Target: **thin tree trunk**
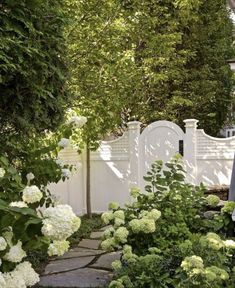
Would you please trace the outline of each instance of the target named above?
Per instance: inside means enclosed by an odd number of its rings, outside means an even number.
[[[91,178],[90,171],[90,152],[89,145],[87,145],[86,150],[86,173],[86,201],[87,215],[90,220],[92,218],[91,203],[91,191],[90,182]]]

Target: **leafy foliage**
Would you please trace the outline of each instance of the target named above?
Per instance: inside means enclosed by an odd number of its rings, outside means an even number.
[[[67,16],[64,11],[64,1],[29,1],[25,0],[19,1],[3,0],[0,5],[0,35],[1,39],[0,48],[0,92],[1,96],[0,103],[0,128],[1,150],[6,149],[10,138],[14,136],[15,139],[24,138],[24,135],[32,135],[32,132],[41,132],[46,129],[54,129],[60,123],[64,113],[64,109],[69,102],[69,98],[65,88],[65,84],[67,72],[65,60],[65,43],[63,37],[63,30]]]
[[[77,104],[84,115],[89,118],[86,134],[87,139],[99,140],[107,132],[114,129],[116,125],[125,123],[131,119],[137,119],[146,124],[156,120],[164,119],[174,121],[183,127],[183,119],[190,118],[197,118],[207,133],[216,134],[226,119],[228,108],[231,102],[232,74],[226,61],[234,56],[232,45],[232,24],[226,4],[224,0],[194,1],[175,0],[171,1],[112,0],[106,1],[98,1],[94,0],[87,2],[69,0],[70,10],[75,16],[67,34],[70,61],[71,77],[69,85],[70,89],[78,98]]]
[[[215,288],[224,287],[232,287],[232,282],[234,278],[234,262],[235,240],[224,240],[231,235],[231,224],[233,232],[234,226],[230,217],[234,206],[229,201],[222,210],[208,219],[205,212],[211,208],[208,204],[208,199],[204,197],[205,186],[196,187],[185,182],[185,173],[178,155],[164,166],[162,161],[156,161],[152,166],[145,179],[147,183],[143,194],[136,187],[130,192],[135,199],[122,210],[117,203],[109,206],[111,211],[103,213],[102,218],[106,224],[110,223],[113,226],[104,233],[104,240],[100,245],[106,250],[122,249],[122,258],[120,263],[112,263],[117,273],[117,279],[110,283],[110,288],[127,287],[163,287],[167,288],[180,287],[212,287],[212,282]]]

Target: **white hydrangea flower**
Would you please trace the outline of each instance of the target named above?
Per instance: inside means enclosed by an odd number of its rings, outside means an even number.
[[[114,234],[114,237],[117,242],[123,243],[123,244],[127,242],[127,238],[129,234],[129,232],[125,227],[121,227],[117,229]]]
[[[27,256],[25,251],[22,248],[22,242],[20,241],[18,241],[18,243],[10,248],[9,252],[6,253],[3,258],[8,261],[15,263],[17,263],[21,262],[23,258]]]
[[[68,251],[70,243],[68,242],[70,241],[62,240],[63,241],[54,240],[53,243],[50,244],[48,248],[48,254],[49,256],[53,256],[56,255],[61,256],[66,252]]]
[[[7,243],[5,239],[1,236],[0,237],[0,251],[2,251],[6,249],[7,247]]]
[[[58,146],[64,148],[68,147],[70,144],[70,140],[66,138],[62,138],[58,143]]]
[[[131,229],[134,233],[139,233],[141,230],[141,223],[139,219],[134,219],[130,221],[129,224],[129,225]]]
[[[123,210],[119,210],[115,211],[113,215],[115,217],[113,218],[118,218],[124,220],[125,219],[125,215]]]
[[[152,219],[147,219],[143,218],[145,219],[140,219],[141,225],[141,231],[144,233],[153,233],[156,229],[155,221]]]
[[[16,201],[18,202],[12,202],[8,205],[11,207],[15,207],[22,208],[28,207],[28,206],[25,202],[21,201]]]
[[[63,161],[61,159],[57,159],[56,158],[55,163],[61,167],[65,166],[64,165]]]
[[[104,239],[110,238],[113,234],[115,231],[113,227],[110,227],[108,228],[103,232],[102,237]]]
[[[5,173],[5,169],[1,168],[0,169],[0,178],[4,177]]]
[[[102,221],[106,224],[110,224],[109,223],[114,217],[113,212],[111,211],[107,211],[109,212],[104,212],[101,217]]]
[[[32,267],[31,263],[27,261],[24,262],[19,264],[18,265],[14,271],[17,273],[19,273],[23,279],[27,287],[30,286],[30,287],[34,285],[38,282],[40,281],[39,276]]]
[[[69,169],[65,168],[63,169],[61,169],[62,175],[62,177],[69,178],[71,175],[71,171]]]
[[[4,280],[4,275],[1,271],[0,274],[0,287],[3,288],[7,288],[6,285],[5,278]]]
[[[42,192],[41,192],[37,186],[33,185],[31,186],[26,186],[23,191],[23,194],[22,198],[24,202],[29,203],[34,203],[40,201],[43,196]]]
[[[26,177],[28,181],[30,181],[34,179],[35,177],[33,173],[31,172],[27,174]]]
[[[6,273],[3,274],[3,275],[6,285],[4,288],[25,288],[27,287],[23,278],[20,272],[14,270],[14,271]]]
[[[70,236],[75,232],[77,231],[80,226],[81,222],[80,218],[76,216],[73,212],[71,207],[68,205],[56,205],[58,206],[46,208],[43,213],[43,218],[44,216],[42,231],[43,235],[53,240],[64,240]]]
[[[194,268],[202,269],[204,268],[203,259],[201,257],[194,255],[193,256],[187,257],[182,261],[181,266],[183,269],[183,270],[187,272],[193,269]]]
[[[161,213],[160,211],[156,209],[152,209],[151,211],[147,213],[146,218],[155,220],[155,221],[159,219],[161,217]]]
[[[114,227],[117,228],[120,226],[125,224],[125,221],[124,220],[119,218],[115,218],[114,223]]]
[[[226,248],[231,249],[235,249],[235,241],[231,240],[226,240],[222,242],[224,243]]]
[[[116,242],[114,238],[112,237],[113,238],[109,238],[101,242],[101,246],[102,250],[107,251],[113,251],[116,244]]]
[[[156,229],[155,221],[152,219],[143,218],[141,219],[134,219],[129,222],[129,225],[132,231],[135,233],[143,232],[144,233],[151,233],[155,231]]]
[[[80,128],[86,124],[87,122],[87,118],[84,116],[79,116],[75,115],[73,116],[69,119],[67,123],[69,124],[73,124],[76,128]]]

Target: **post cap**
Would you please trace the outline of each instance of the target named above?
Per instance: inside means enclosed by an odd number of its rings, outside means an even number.
[[[200,122],[196,119],[186,119],[182,121],[185,123],[185,127],[188,128],[197,128],[197,123]]]

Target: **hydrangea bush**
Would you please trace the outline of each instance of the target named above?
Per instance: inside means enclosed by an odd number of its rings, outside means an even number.
[[[205,186],[193,186],[185,182],[185,173],[178,155],[165,164],[165,169],[162,161],[156,161],[152,166],[145,179],[147,183],[144,194],[137,188],[130,189],[133,201],[123,209],[116,203],[110,203],[108,212],[103,213],[102,218],[105,224],[111,224],[110,228],[105,231],[101,245],[104,250],[109,251],[121,249],[122,253],[121,261],[114,261],[113,266],[117,276],[110,284],[110,288],[137,287],[170,287],[205,287],[233,287],[235,261],[234,257],[235,247],[235,242],[227,236],[231,234],[232,221],[231,214],[235,205],[230,201],[221,209],[220,213],[216,213],[209,219],[205,217],[205,212],[218,204],[219,199],[211,195],[204,198]]]
[[[68,238],[79,229],[80,223],[80,219],[73,212],[71,207],[67,205],[55,205],[52,203],[47,207],[42,208],[40,203],[45,203],[46,199],[42,202],[44,195],[36,185],[31,185],[23,186],[20,175],[18,173],[17,182],[14,182],[15,191],[18,191],[18,201],[9,202],[8,198],[4,200],[0,198],[0,287],[5,288],[18,287],[22,288],[29,287],[35,284],[39,281],[39,277],[32,267],[31,263],[27,259],[27,251],[32,251],[36,249],[46,250],[49,256],[56,255],[61,255],[68,250],[69,246]],[[12,167],[5,169],[1,167],[0,187],[4,188],[4,184],[8,183],[7,179],[9,171]],[[9,189],[9,184],[6,188]]]
[[[36,273],[29,260],[29,254],[37,250],[44,251],[50,256],[63,255],[69,248],[69,243],[68,238],[79,229],[81,220],[74,213],[69,205],[56,204],[45,186],[53,180],[57,181],[69,177],[72,167],[63,164],[57,157],[60,150],[70,145],[70,137],[73,131],[82,127],[86,123],[86,118],[72,114],[62,129],[64,133],[60,133],[54,139],[56,144],[50,145],[44,150],[46,162],[36,156],[34,164],[29,165],[30,173],[26,173],[20,168],[21,174],[16,170],[17,162],[13,167],[5,156],[0,156],[0,257],[0,288],[22,288],[31,287],[39,281],[39,275]],[[51,174],[42,174],[40,169],[44,169],[45,163],[53,163],[47,166],[45,171],[52,170]],[[34,176],[35,170],[42,182]],[[59,137],[62,135],[67,135],[68,138]],[[53,148],[54,150],[49,153],[48,151]],[[42,152],[38,151],[40,157]]]

